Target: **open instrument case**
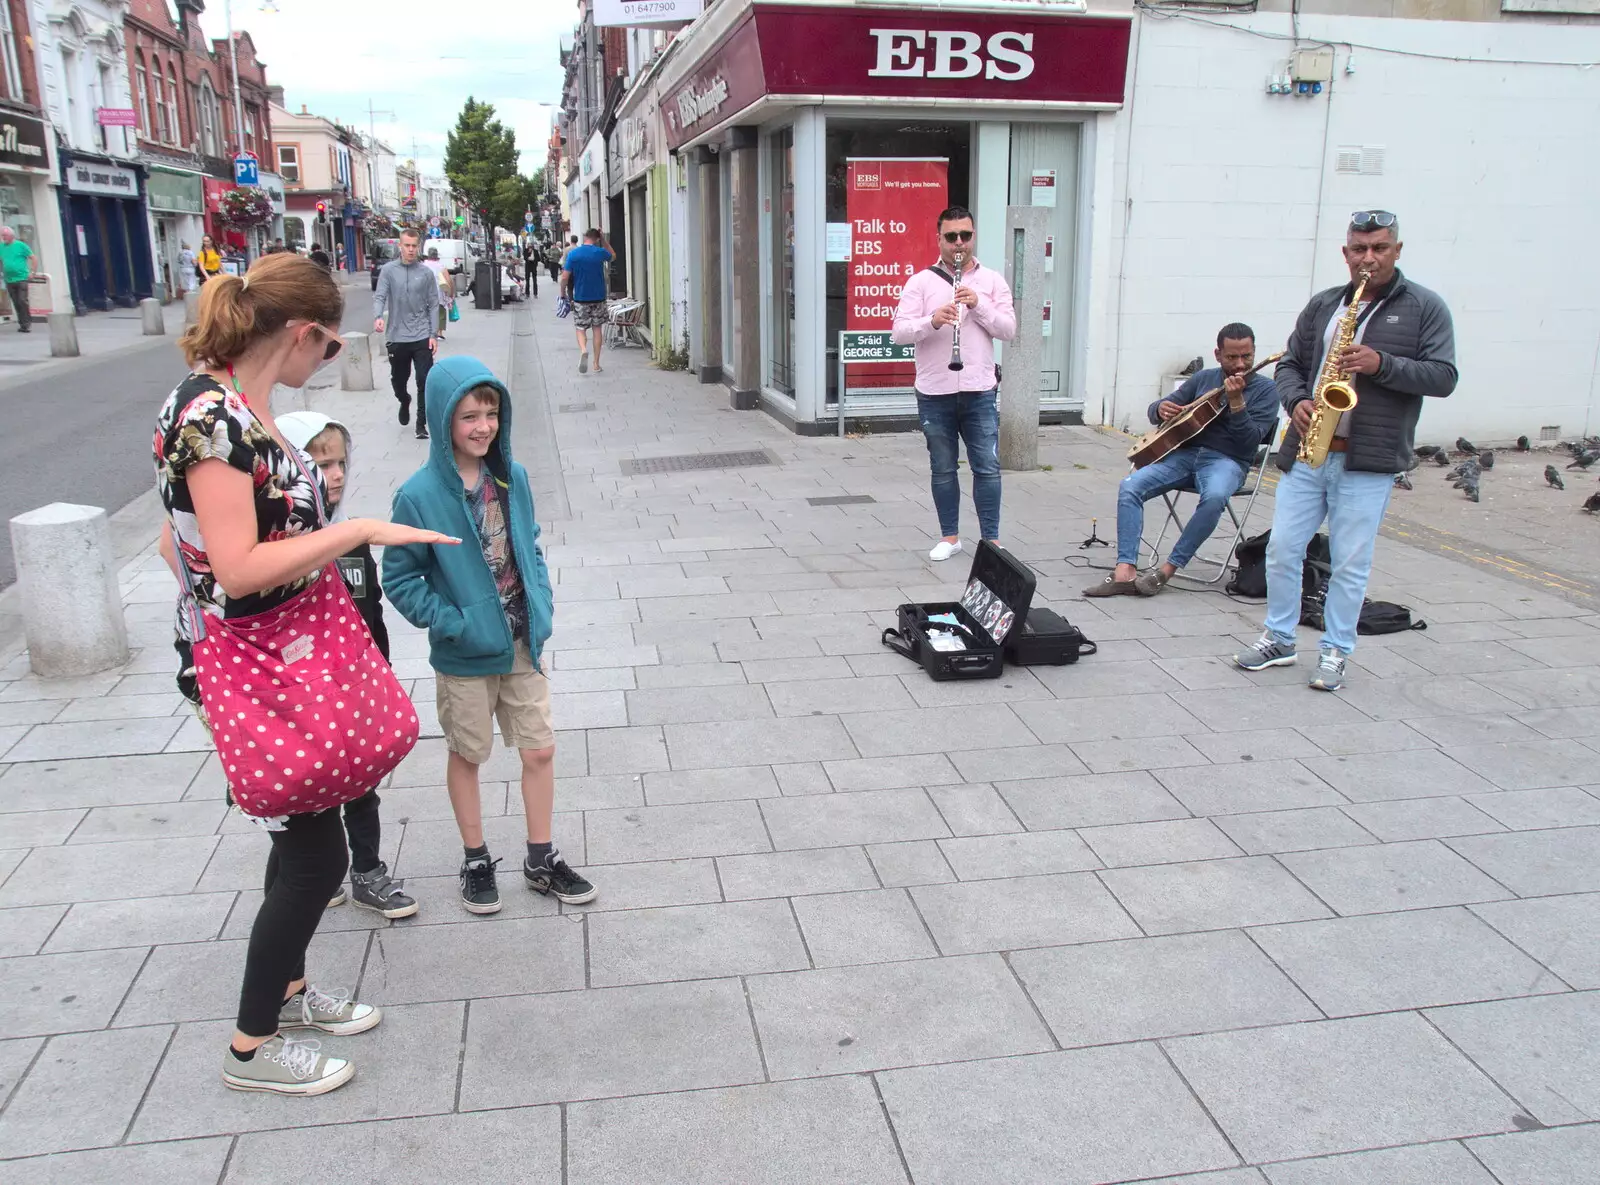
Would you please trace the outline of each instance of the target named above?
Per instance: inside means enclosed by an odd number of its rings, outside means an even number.
[[[999,677],[1004,667],[1004,642],[1028,616],[1037,580],[1032,570],[1001,547],[980,541],[962,598],[955,602],[909,603],[897,607],[898,629],[885,629],[883,643],[920,663],[935,681]]]

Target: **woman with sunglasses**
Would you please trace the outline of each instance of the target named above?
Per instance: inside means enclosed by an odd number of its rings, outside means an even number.
[[[185,564],[200,610],[222,618],[246,617],[279,607],[318,580],[329,562],[363,544],[450,543],[439,534],[365,518],[323,524],[326,495],[316,469],[288,446],[269,411],[273,384],[299,387],[339,353],[342,298],[333,276],[306,258],[286,253],[262,258],[244,276],[214,276],[201,293],[198,321],[179,340],[193,371],[168,397],[159,414],[154,439],[157,488],[170,517],[161,548],[170,565]],[[301,1095],[321,1094],[347,1082],[355,1070],[349,1061],[321,1053],[319,1041],[287,1036],[279,1030],[312,1030],[339,1035],[361,1033],[381,1020],[379,1009],[312,986],[305,977],[304,954],[326,906],[343,881],[348,858],[339,809],[260,820],[271,836],[263,899],[251,931],[235,1035],[224,1057],[223,1078],[231,1088]],[[179,688],[198,705],[187,612],[179,609],[177,647],[182,659]]]

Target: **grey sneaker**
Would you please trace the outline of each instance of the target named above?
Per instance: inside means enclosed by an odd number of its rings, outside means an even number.
[[[389,919],[408,917],[417,913],[419,907],[415,899],[402,892],[403,881],[390,878],[386,865],[381,861],[373,870],[365,874],[352,871],[350,896],[355,905],[377,912]]]
[[[1330,691],[1337,691],[1342,687],[1346,663],[1346,655],[1336,647],[1323,647],[1320,652],[1319,663],[1308,684],[1311,689]]]
[[[463,861],[460,871],[461,893],[463,904],[470,913],[481,915],[498,912],[502,907],[497,885],[495,867],[499,862],[498,858],[492,861],[484,857]]]
[[[1234,655],[1232,660],[1236,666],[1247,671],[1259,671],[1269,667],[1294,664],[1296,660],[1296,650],[1294,645],[1279,642],[1270,635],[1264,634],[1261,639]]]
[[[321,1042],[316,1040],[301,1040],[280,1034],[269,1039],[257,1048],[254,1058],[245,1062],[236,1057],[230,1048],[224,1055],[223,1080],[230,1089],[308,1096],[327,1093],[345,1084],[354,1074],[353,1064],[345,1059],[320,1054]]]
[[[333,908],[343,905],[347,899],[347,893],[341,888],[328,901],[326,908]]]
[[[346,991],[325,992],[308,983],[304,990],[287,1000],[280,1010],[279,1026],[281,1030],[312,1028],[335,1035],[353,1035],[375,1027],[382,1018],[381,1010],[374,1006],[354,1002]]]
[[[564,904],[583,904],[592,901],[597,895],[597,888],[572,869],[553,848],[546,864],[534,868],[525,861],[523,869],[526,883],[532,889],[542,895],[553,895]]]

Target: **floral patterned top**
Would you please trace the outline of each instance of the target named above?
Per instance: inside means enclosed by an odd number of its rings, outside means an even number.
[[[258,541],[268,542],[317,530],[321,524],[319,509],[326,497],[318,469],[290,457],[254,415],[244,398],[205,373],[192,373],[168,397],[159,413],[153,443],[158,492],[172,521],[176,544],[190,573],[200,610],[226,618],[251,616],[279,606],[319,578],[320,572],[243,597],[228,598],[212,574],[186,478],[190,465],[215,458],[253,477]],[[180,640],[191,640],[187,609],[180,603],[177,628]]]

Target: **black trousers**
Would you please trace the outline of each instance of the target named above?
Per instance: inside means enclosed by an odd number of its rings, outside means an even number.
[[[407,390],[407,383],[414,365],[416,376],[416,423],[420,426],[426,424],[425,405],[425,390],[426,380],[433,361],[433,355],[427,340],[388,343],[387,350],[390,364],[392,388],[396,399],[403,405],[411,400]]]
[[[6,281],[6,287],[15,311],[19,329],[26,330],[30,327],[29,282],[25,280],[18,282]]]
[[[524,268],[531,296],[537,297],[538,292],[538,273],[539,269],[536,262],[530,261]]]
[[[348,864],[345,829],[338,808],[312,814],[290,816],[284,830],[269,832],[272,846],[266,866],[265,895],[251,930],[237,1020],[238,1030],[250,1037],[268,1037],[278,1032],[278,1018],[288,984],[305,976],[305,953],[329,900],[343,881]]]
[[[380,863],[379,854],[381,831],[379,808],[381,799],[374,789],[343,806],[344,827],[347,835],[351,857],[350,867],[356,873],[369,873]]]

